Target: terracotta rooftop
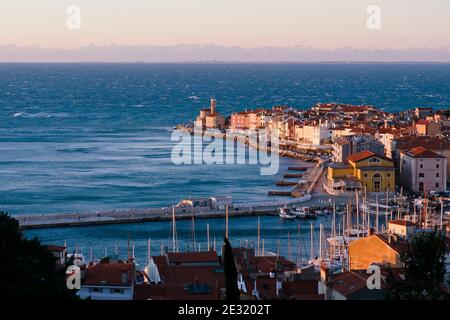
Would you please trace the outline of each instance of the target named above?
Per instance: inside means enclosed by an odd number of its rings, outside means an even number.
[[[413,222],[405,220],[393,220],[395,221],[390,221],[389,224],[394,224],[408,227],[412,226],[416,226],[415,225]]]
[[[364,151],[354,154],[348,157],[348,160],[353,162],[357,162],[368,158],[377,155],[373,152],[368,150],[364,150]]]
[[[205,251],[203,252],[193,252],[167,253],[167,257],[169,261],[169,263],[190,263],[203,262],[201,263],[213,262],[217,263],[219,262],[219,258],[216,252],[214,251]]]
[[[402,150],[408,150],[420,146],[425,147],[429,150],[450,149],[450,141],[438,137],[422,136],[407,136],[394,139],[397,143],[397,149]]]
[[[186,287],[181,285],[175,284],[154,284],[150,285],[138,285],[135,287],[134,298],[136,300],[220,300],[220,290],[199,284],[196,286],[200,289],[198,290],[194,287]]]
[[[65,246],[50,245],[46,245],[46,246],[50,251],[55,252],[62,252],[67,249],[66,248]]]
[[[421,119],[417,121],[416,124],[417,125],[426,125],[430,124],[430,121],[429,121],[425,119]]]
[[[403,153],[413,158],[445,158],[445,157],[436,153],[421,146],[417,147],[415,147]]]
[[[376,236],[384,242],[390,247],[398,253],[404,252],[407,248],[407,243],[404,239],[398,238],[393,239],[392,237],[390,240],[390,235],[384,234],[377,234],[374,236]]]
[[[298,280],[294,281],[287,281],[283,282],[283,289],[284,293],[287,298],[294,296],[301,296],[314,295],[318,294],[318,284],[317,280]]]
[[[134,272],[135,268],[133,263],[99,263],[92,267],[86,270],[84,285],[93,285],[120,286],[130,286],[134,280]],[[124,278],[123,274],[127,275]]]
[[[333,275],[331,279],[326,285],[341,294],[347,296],[360,290],[367,288],[367,279],[361,275],[355,272],[350,271],[342,273],[335,275]]]

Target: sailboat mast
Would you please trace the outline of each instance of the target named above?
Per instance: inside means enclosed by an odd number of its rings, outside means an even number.
[[[311,222],[310,227],[310,259],[313,260],[314,258],[314,232],[313,225]]]
[[[149,237],[147,247],[147,263],[149,263],[151,255],[151,241]]]
[[[226,206],[226,225],[225,236],[228,240],[229,237],[228,228],[228,206]]]
[[[320,224],[319,231],[319,258],[321,262],[322,260],[322,238],[323,226],[324,225]]]
[[[196,247],[196,243],[195,228],[195,221],[194,212],[194,208],[192,205],[192,218],[191,216],[192,220],[192,239],[194,251],[195,251]]]
[[[207,228],[207,250],[210,251],[210,235],[209,224],[208,222],[206,226]]]
[[[258,216],[257,231],[257,256],[260,256],[261,252],[260,251],[260,216]]]
[[[297,244],[298,246],[297,251],[298,249],[297,254],[297,261],[301,263],[301,246],[300,242],[301,240],[300,235],[301,237],[300,232],[300,224],[298,224],[298,244]]]
[[[376,232],[378,235],[379,231],[379,209],[378,196],[376,196]]]
[[[176,234],[176,223],[175,212],[175,208],[176,207],[172,206],[172,226],[173,224],[172,236],[173,252],[177,252]]]
[[[356,201],[356,224],[357,234],[357,238],[359,238],[359,235],[360,231],[359,233],[360,228],[359,223],[359,203],[358,192],[356,189],[355,193]]]

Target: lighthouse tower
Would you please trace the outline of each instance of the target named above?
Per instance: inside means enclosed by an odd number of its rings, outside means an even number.
[[[210,111],[211,115],[214,115],[216,112],[216,99],[212,98],[211,97],[210,104]]]

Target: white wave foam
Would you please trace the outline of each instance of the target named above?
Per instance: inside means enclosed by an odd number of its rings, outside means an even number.
[[[32,113],[22,112],[18,112],[13,115],[14,118],[20,117],[27,118],[64,118],[70,116],[66,113],[48,113],[44,112]]]

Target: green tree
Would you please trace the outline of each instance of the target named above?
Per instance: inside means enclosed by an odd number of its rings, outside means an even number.
[[[236,268],[234,256],[231,245],[228,239],[224,237],[223,253],[224,267],[224,273],[225,277],[226,287],[225,300],[239,300],[240,296],[240,292],[238,288],[237,281],[238,274]]]
[[[387,290],[387,298],[392,299],[419,300],[429,300],[448,299],[449,297],[445,289],[445,258],[446,250],[445,235],[441,232],[436,231],[419,234],[407,244],[407,248],[401,255],[401,261],[403,265],[402,272],[405,278],[401,280],[394,276],[393,270],[389,268],[389,272],[386,280]]]
[[[36,238],[29,240],[24,238],[20,230],[18,221],[6,214],[0,211],[0,296],[15,299],[25,298],[44,299],[59,299],[76,298],[75,292],[67,289],[65,278],[65,269],[56,267],[56,259],[47,247],[41,245],[40,241]]]

